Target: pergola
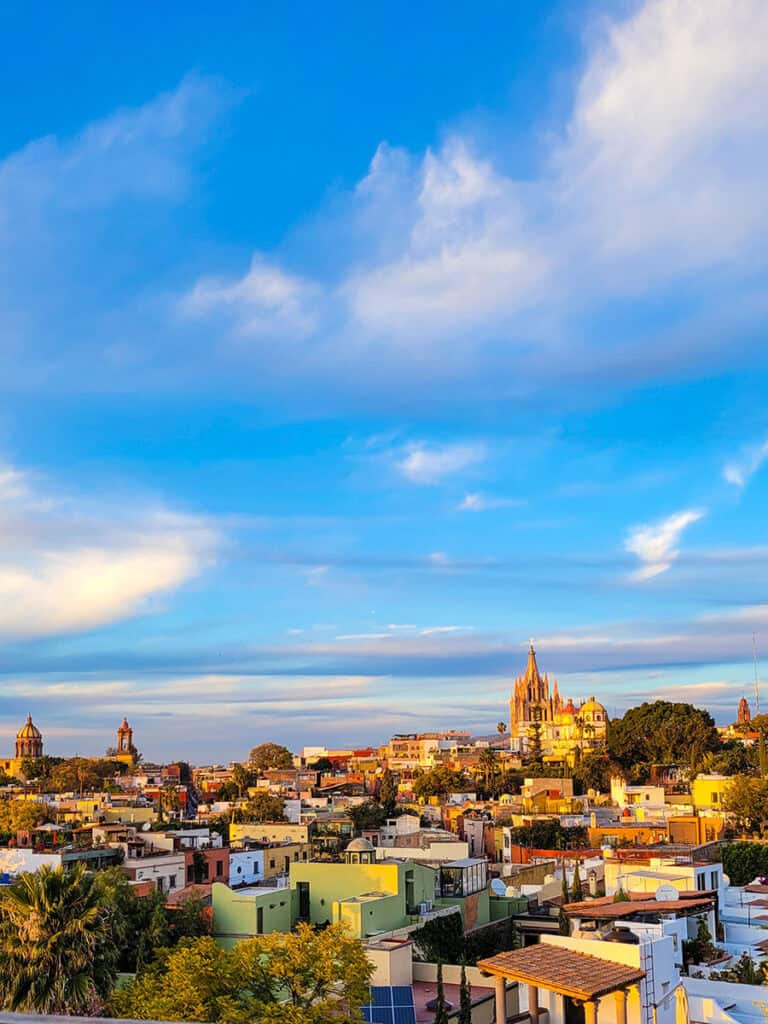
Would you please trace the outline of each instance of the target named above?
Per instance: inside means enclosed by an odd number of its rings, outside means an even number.
[[[597,1024],[599,1000],[613,993],[616,1003],[615,1021],[619,1024],[627,1024],[627,989],[638,984],[646,974],[640,969],[560,946],[543,942],[536,945],[503,953],[478,962],[477,968],[495,977],[496,999],[496,1024],[506,1024],[506,1010],[505,993],[507,980],[528,985],[528,1010],[532,1024],[539,1024],[539,988],[544,989],[584,1004],[585,1024]]]

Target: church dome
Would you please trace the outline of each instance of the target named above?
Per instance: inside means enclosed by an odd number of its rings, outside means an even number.
[[[24,725],[17,734],[17,739],[42,739],[42,734],[32,722],[31,715],[28,715]]]
[[[569,698],[568,703],[562,707],[561,712],[562,715],[566,715],[572,717],[576,715],[578,710],[574,704],[571,698]]]
[[[605,713],[605,709],[603,705],[596,701],[595,697],[591,696],[587,701],[583,703],[579,709],[581,713],[598,712]]]
[[[375,848],[370,841],[362,837],[358,837],[350,841],[346,848],[346,853],[355,852],[375,852]]]
[[[583,703],[579,710],[580,717],[584,722],[602,727],[606,726],[609,718],[605,707],[601,704],[592,695],[589,700]]]

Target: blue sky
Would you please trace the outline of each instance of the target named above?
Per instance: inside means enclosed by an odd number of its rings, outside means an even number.
[[[125,713],[146,756],[229,760],[262,740],[338,746],[382,741],[395,731],[455,727],[494,730],[533,636],[544,668],[577,700],[595,692],[614,713],[644,698],[691,699],[727,722],[742,692],[752,696],[752,635],[768,665],[766,311],[768,11],[761,0],[536,3],[387,5],[228,5],[225,14],[196,3],[116,10],[4,5],[0,25],[11,45],[0,70],[5,105],[0,137],[0,742],[7,747],[28,709],[43,728],[49,752],[100,753]]]

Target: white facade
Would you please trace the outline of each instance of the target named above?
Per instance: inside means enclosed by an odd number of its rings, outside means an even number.
[[[255,849],[254,850],[230,852],[229,863],[229,873],[230,887],[235,887],[241,884],[255,885],[264,879],[264,849]]]

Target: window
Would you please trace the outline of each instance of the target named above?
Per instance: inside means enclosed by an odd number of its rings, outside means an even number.
[[[257,934],[263,934],[263,918],[264,912],[263,907],[257,907]]]
[[[188,865],[186,873],[186,878],[188,883],[193,882],[194,878],[194,870],[192,865]]]
[[[275,867],[275,861],[274,859],[270,859],[269,863],[269,867],[272,869],[276,868]]]
[[[169,875],[169,889],[173,889],[176,888],[177,876],[175,875]]]
[[[716,791],[712,791],[711,796],[711,804],[715,804],[719,802],[719,793]]]
[[[696,875],[696,882],[697,890],[706,890],[706,878],[705,873],[701,873]]]
[[[165,889],[165,881],[163,877],[159,877],[156,883],[157,887],[157,891],[162,893]]]
[[[718,888],[718,875],[717,871],[712,871],[710,875],[710,888],[714,890]]]
[[[223,877],[223,861],[219,860],[216,863],[216,877]]]

